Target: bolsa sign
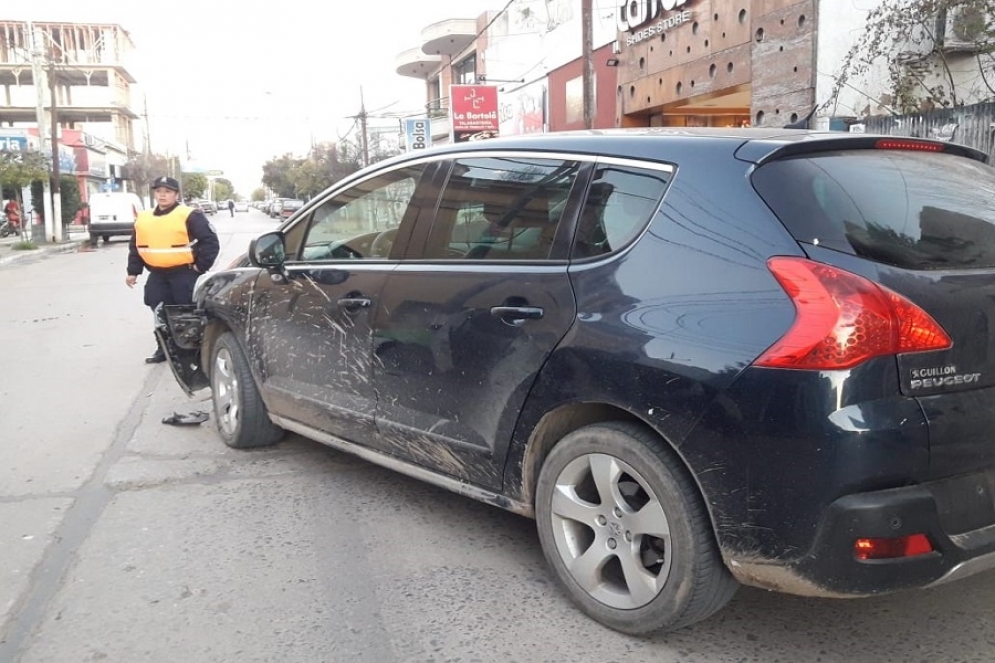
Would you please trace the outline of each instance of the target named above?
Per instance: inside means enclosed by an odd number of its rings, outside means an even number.
[[[404,130],[406,147],[408,151],[429,148],[432,143],[431,130],[431,126],[429,118],[408,118],[404,120]]]

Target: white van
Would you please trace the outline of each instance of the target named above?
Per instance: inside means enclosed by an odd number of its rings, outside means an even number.
[[[91,241],[95,245],[101,236],[106,244],[111,236],[134,236],[134,224],[140,211],[144,209],[143,201],[135,193],[116,192],[92,193],[89,200],[90,233]]]

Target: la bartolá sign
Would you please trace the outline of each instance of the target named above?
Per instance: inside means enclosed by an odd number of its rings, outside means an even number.
[[[617,26],[619,31],[629,33],[625,38],[626,44],[630,46],[691,21],[692,12],[680,9],[693,0],[617,0]]]

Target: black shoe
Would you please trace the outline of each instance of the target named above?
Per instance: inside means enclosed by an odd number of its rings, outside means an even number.
[[[155,352],[150,356],[145,359],[145,363],[149,364],[160,363],[166,361],[166,357],[164,353],[161,348],[157,348]]]

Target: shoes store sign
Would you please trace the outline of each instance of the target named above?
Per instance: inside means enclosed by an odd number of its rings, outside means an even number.
[[[628,33],[625,38],[626,45],[631,46],[681,25],[692,21],[692,11],[683,8],[694,0],[618,0],[617,11],[617,27],[620,32]]]

